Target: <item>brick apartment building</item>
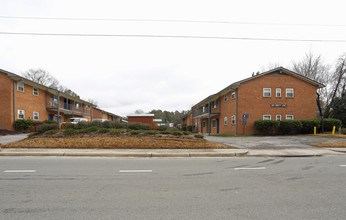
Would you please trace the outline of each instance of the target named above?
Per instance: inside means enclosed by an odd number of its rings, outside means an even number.
[[[67,95],[55,89],[50,88],[34,82],[16,74],[0,69],[0,129],[14,131],[14,121],[18,119],[31,119],[35,121],[53,120],[58,121],[59,117],[59,123],[68,121],[69,118],[74,117],[82,117],[88,119],[89,122],[94,118],[104,118],[117,120],[118,116],[115,115],[96,108],[93,104],[78,98]]]
[[[154,122],[154,114],[131,114],[127,116],[128,118],[128,123],[140,123],[152,125]]]
[[[324,87],[322,84],[282,67],[279,67],[255,76],[233,83],[217,93],[206,98],[192,107],[192,113],[184,118],[185,125],[195,125],[195,130],[201,133],[222,134],[233,134],[237,135],[246,134],[254,134],[256,131],[254,125],[254,121],[262,119],[265,120],[291,120],[314,119],[317,117],[317,89]],[[242,124],[246,119],[246,125]]]

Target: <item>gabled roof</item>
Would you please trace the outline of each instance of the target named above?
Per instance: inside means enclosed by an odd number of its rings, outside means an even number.
[[[128,115],[126,116],[128,117],[154,117],[154,114],[130,114]]]
[[[94,109],[96,109],[104,113],[117,117],[122,117],[120,116],[110,112],[108,112],[104,110],[97,107],[94,107]]]
[[[215,99],[226,93],[230,91],[234,91],[237,87],[238,88],[240,84],[257,78],[262,77],[262,76],[276,73],[285,74],[292,76],[307,82],[317,87],[318,88],[322,88],[326,86],[316,81],[297,73],[287,69],[283,67],[278,67],[273,69],[251,77],[233,83],[220,91],[219,92],[209,96],[198,103],[191,108],[193,108],[196,106],[204,104],[210,100]]]

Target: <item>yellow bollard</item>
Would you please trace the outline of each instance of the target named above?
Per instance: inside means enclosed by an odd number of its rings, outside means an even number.
[[[333,126],[332,136],[333,135],[335,134],[335,128],[337,127]]]
[[[316,135],[316,125],[314,128],[314,135]]]

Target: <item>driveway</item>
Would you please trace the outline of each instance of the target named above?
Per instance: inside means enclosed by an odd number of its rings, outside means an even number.
[[[28,137],[28,134],[17,134],[13,135],[10,135],[0,136],[0,143],[5,144],[12,142],[18,141],[24,139]]]
[[[322,142],[341,141],[346,141],[346,139],[340,138],[330,138],[326,137],[312,136],[299,135],[297,136],[276,136],[254,137],[223,137],[209,136],[205,136],[205,139],[209,141],[220,143],[239,148],[248,149],[276,149],[297,148],[316,148],[307,144]]]

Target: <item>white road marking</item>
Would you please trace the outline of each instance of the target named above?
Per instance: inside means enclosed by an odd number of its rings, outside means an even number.
[[[152,172],[152,170],[119,170],[120,173],[148,173]]]
[[[338,165],[341,167],[346,167],[346,165]]]
[[[258,167],[250,168],[242,167],[244,168],[240,167],[238,168],[233,168],[236,170],[263,170],[267,168],[265,167]]]
[[[38,171],[35,170],[6,170],[3,172],[8,173],[33,173]]]

